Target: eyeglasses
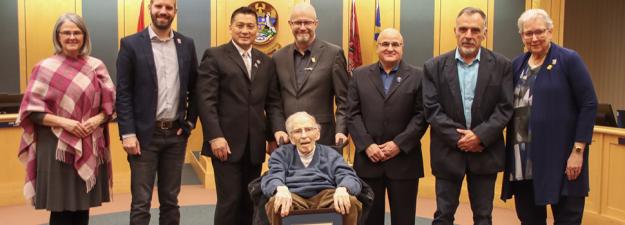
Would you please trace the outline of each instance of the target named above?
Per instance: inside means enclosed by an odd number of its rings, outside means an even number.
[[[79,37],[83,36],[83,32],[81,31],[59,31],[61,32],[57,32],[62,36],[69,37],[73,35],[73,36],[78,37]]]
[[[397,48],[403,45],[402,43],[398,42],[380,42],[382,43],[377,43],[377,45],[384,48],[388,48],[390,46],[394,47],[392,48]]]
[[[314,20],[299,20],[295,21],[289,21],[289,24],[293,26],[293,25],[298,26],[302,26],[309,27],[313,25],[313,24],[317,22]]]
[[[291,135],[301,135],[305,133],[310,133],[317,130],[319,128],[315,127],[306,127],[302,128],[298,128],[291,131]]]
[[[546,33],[549,30],[547,29],[539,29],[535,30],[527,31],[522,32],[523,37],[529,39],[533,37],[534,35],[538,38],[543,38]]]

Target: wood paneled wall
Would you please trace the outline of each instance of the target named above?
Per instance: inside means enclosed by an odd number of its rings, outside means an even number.
[[[619,0],[605,0],[601,1],[567,1],[566,6],[566,13],[564,40],[564,46],[577,51],[581,56],[589,69],[598,98],[600,103],[611,103],[614,109],[625,109],[625,68],[625,29],[625,1]]]

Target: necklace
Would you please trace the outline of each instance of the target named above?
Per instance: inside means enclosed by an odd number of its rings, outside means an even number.
[[[533,54],[532,54],[529,59],[528,62],[529,66],[533,68],[535,68],[542,65],[546,57],[547,56],[543,56],[539,58]]]

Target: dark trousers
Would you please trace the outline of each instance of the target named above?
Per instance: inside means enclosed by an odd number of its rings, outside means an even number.
[[[254,205],[251,200],[247,187],[250,182],[260,176],[261,169],[261,165],[255,165],[250,162],[248,149],[239,162],[222,162],[216,158],[211,159],[214,172],[217,195],[217,201],[214,220],[214,224],[225,225],[251,225],[253,217],[253,209]]]
[[[50,214],[49,225],[88,225],[89,221],[89,210],[79,210],[77,211],[52,211]]]
[[[529,181],[520,181],[512,182],[512,188],[514,195],[515,204],[517,215],[522,225],[546,225],[546,220],[547,216],[546,209],[546,205],[535,205],[533,183],[530,179]],[[583,210],[584,212],[585,197],[581,197],[561,196],[558,203],[551,205],[552,211],[554,218],[554,224],[559,225],[580,225],[582,222]]]
[[[388,189],[388,194],[391,219],[391,224],[396,225],[400,225],[415,224],[415,219],[418,184],[418,179],[409,179],[395,180],[384,177],[382,178],[362,178],[372,189],[374,193],[374,201],[366,221],[366,225],[379,225],[384,224],[385,212],[385,202],[386,192]]]
[[[467,173],[467,182],[470,204],[473,214],[473,220],[475,225],[492,225],[492,217],[494,190],[496,178],[496,174],[480,175]],[[452,225],[454,221],[454,216],[459,203],[459,197],[461,190],[463,179],[455,180],[447,179],[436,177],[435,187],[436,193],[436,199],[437,209],[434,215],[433,225]]]
[[[186,135],[176,135],[177,128],[167,129],[162,129],[156,128],[153,135],[152,142],[147,146],[141,146],[141,155],[129,155],[128,160],[130,164],[131,172],[131,189],[132,197],[130,217],[130,225],[145,225],[149,224],[151,202],[155,178],[157,176],[158,197],[160,205],[159,210],[159,225],[176,225],[180,224],[180,215],[178,201],[178,195],[180,191],[182,169],[184,161],[187,139]]]

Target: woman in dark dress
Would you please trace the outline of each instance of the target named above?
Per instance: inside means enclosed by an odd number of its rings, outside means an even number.
[[[543,9],[530,9],[522,14],[518,20],[519,33],[528,52],[519,56],[513,61],[514,79],[514,114],[507,131],[507,157],[502,198],[509,199],[514,196],[517,215],[522,224],[540,225],[546,223],[546,205],[551,205],[555,224],[581,224],[585,201],[589,191],[588,162],[588,146],[591,142],[597,103],[596,96],[589,73],[581,58],[575,51],[561,47],[552,42],[553,21]]]
[[[107,122],[113,114],[115,97],[114,86],[104,64],[98,59],[89,56],[90,50],[90,39],[83,19],[76,14],[68,13],[60,16],[54,27],[53,40],[55,51],[54,55],[39,62],[33,69],[29,84],[22,101],[17,122],[24,130],[20,144],[19,157],[26,166],[26,182],[24,188],[24,194],[33,204],[36,209],[45,209],[51,211],[50,225],[61,224],[88,224],[90,207],[98,206],[110,200],[111,174],[111,159],[110,155]]]

